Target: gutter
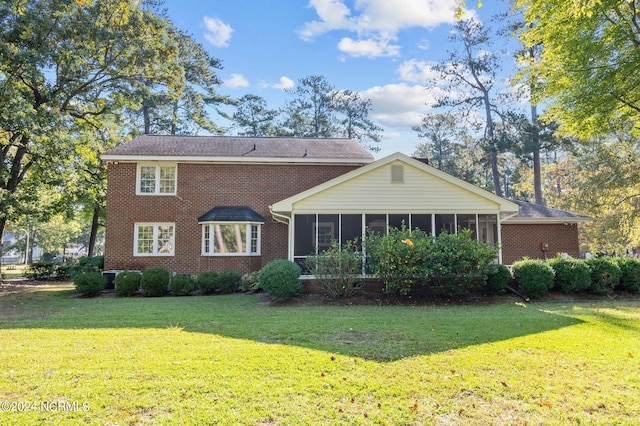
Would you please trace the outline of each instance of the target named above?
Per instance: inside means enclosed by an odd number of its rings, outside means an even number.
[[[269,205],[268,207],[274,221],[279,223],[283,223],[284,224],[289,225],[291,218],[285,215],[278,213],[274,212],[272,209],[273,205]]]

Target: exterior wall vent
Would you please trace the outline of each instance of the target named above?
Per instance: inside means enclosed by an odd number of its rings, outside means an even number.
[[[404,166],[402,165],[392,165],[391,168],[391,183],[404,183]]]

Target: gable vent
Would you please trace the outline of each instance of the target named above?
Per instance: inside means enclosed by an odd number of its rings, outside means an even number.
[[[391,168],[391,183],[403,183],[404,181],[404,166],[402,165],[392,165]]]

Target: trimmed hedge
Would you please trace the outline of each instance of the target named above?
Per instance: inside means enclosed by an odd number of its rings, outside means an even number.
[[[559,256],[548,261],[555,273],[555,287],[563,293],[573,293],[587,290],[591,285],[591,272],[589,266],[582,260],[570,258],[564,258]]]
[[[612,294],[615,288],[619,285],[622,274],[621,270],[616,259],[608,257],[601,257],[599,258],[595,258],[587,259],[586,262],[591,271],[591,285],[589,289],[593,294]]]
[[[170,280],[170,276],[168,271],[160,268],[151,268],[143,271],[141,278],[141,288],[144,295],[148,297],[156,297],[165,296],[168,291],[168,287]]]
[[[271,262],[263,267],[259,273],[258,278],[260,287],[274,298],[278,299],[295,296],[300,294],[302,289],[302,285],[299,279],[301,272],[301,268],[296,264],[288,260],[277,260]]]
[[[511,272],[507,266],[500,264],[490,264],[487,269],[486,289],[490,295],[491,294],[495,295],[504,293],[509,281],[512,277]]]
[[[177,274],[171,278],[171,288],[173,296],[185,296],[190,295],[195,288],[195,284],[191,277],[187,275]]]
[[[235,272],[221,272],[216,278],[216,284],[215,289],[221,293],[226,294],[233,293],[238,291],[240,287],[240,282],[242,278],[242,274]]]
[[[207,295],[215,293],[217,284],[217,278],[218,274],[214,272],[207,272],[199,274],[196,278],[196,283],[202,294]]]
[[[538,298],[546,294],[554,286],[554,272],[550,265],[543,260],[533,259],[524,259],[513,264],[512,268],[513,276],[519,285],[518,290],[522,293],[531,298]]]
[[[105,287],[106,283],[106,279],[100,272],[86,272],[75,275],[73,281],[76,288],[76,293],[81,296],[92,297],[98,296]]]
[[[618,258],[618,264],[621,269],[621,274],[620,287],[625,290],[631,293],[640,293],[640,259],[632,258]]]
[[[136,294],[140,288],[141,278],[141,273],[134,271],[124,271],[117,274],[114,281],[115,285],[115,292],[118,296],[123,297],[130,297]]]

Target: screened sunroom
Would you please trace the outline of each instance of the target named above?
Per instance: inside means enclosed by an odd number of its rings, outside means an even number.
[[[387,233],[389,229],[405,227],[411,230],[418,229],[435,236],[443,232],[455,233],[462,229],[470,229],[473,237],[480,241],[495,244],[500,243],[500,221],[518,213],[518,206],[511,202],[400,153],[396,153],[334,179],[270,206],[272,218],[288,225],[289,247],[289,259],[303,265],[305,257],[324,251],[333,241],[342,244],[352,241],[361,242],[368,232]]]

